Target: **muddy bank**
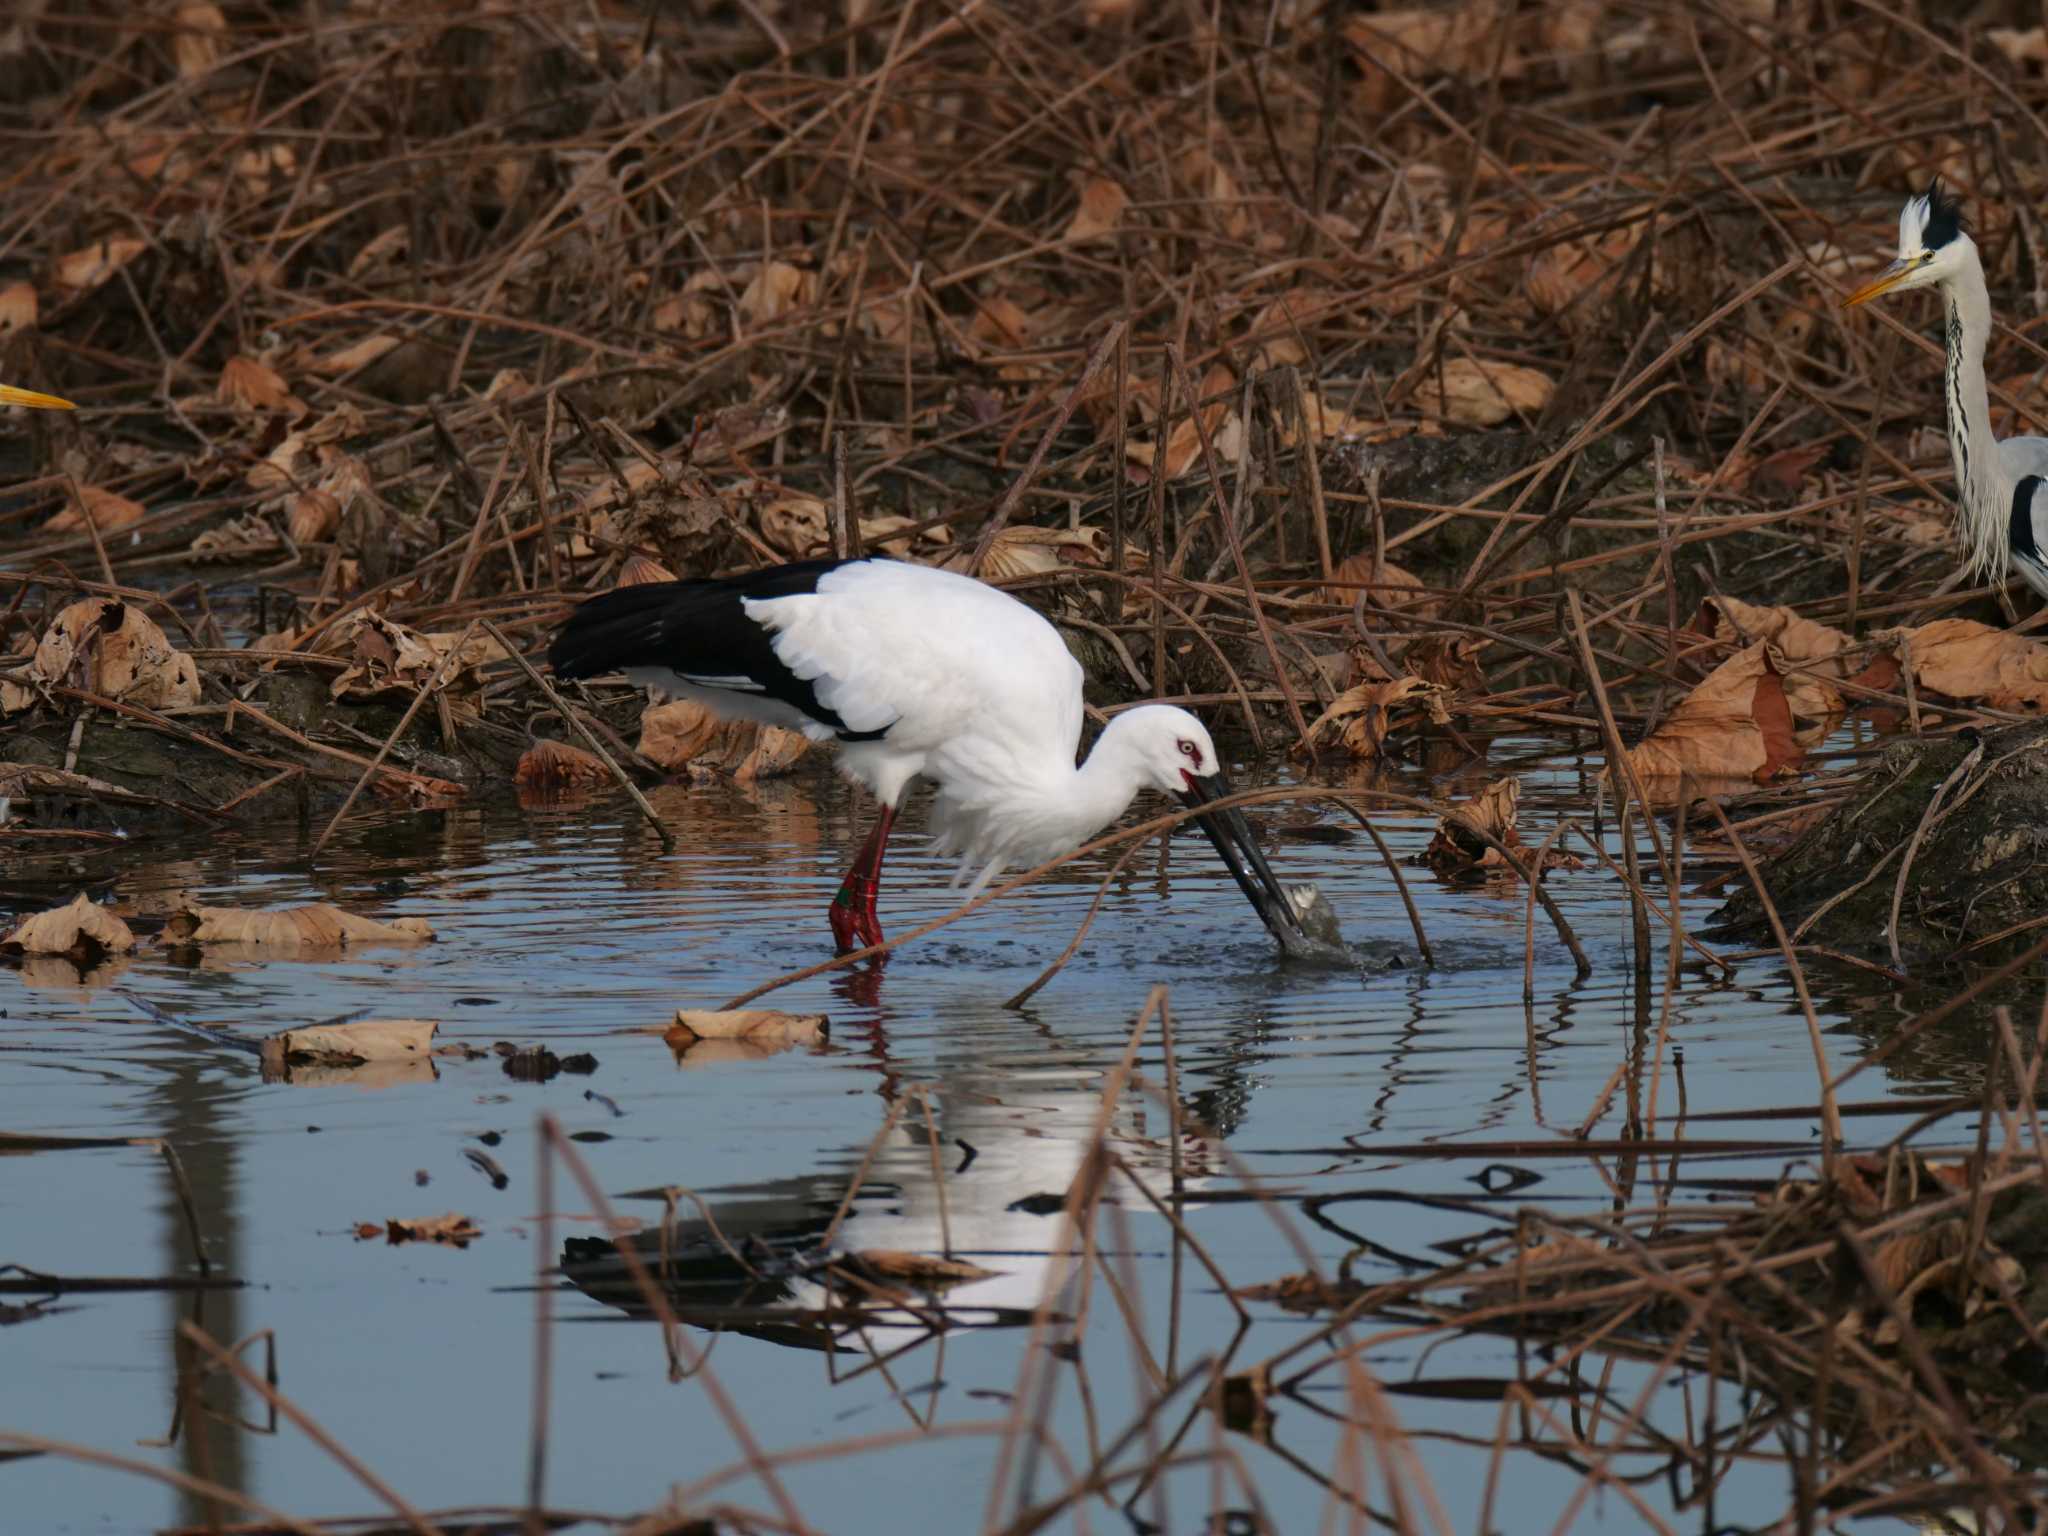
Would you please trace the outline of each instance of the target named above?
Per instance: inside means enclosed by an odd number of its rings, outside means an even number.
[[[1969,730],[1933,741],[1898,741],[1874,764],[1860,793],[1765,866],[1764,878],[1784,924],[1797,941],[1818,943],[1909,969],[1951,962],[2006,960],[2040,940],[2048,907],[2048,725],[2031,724],[1982,734]],[[1716,918],[1739,933],[1768,942],[1769,928],[1755,894],[1743,891],[1728,902]]]

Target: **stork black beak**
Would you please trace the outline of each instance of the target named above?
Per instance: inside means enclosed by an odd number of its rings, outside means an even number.
[[[1291,956],[1318,952],[1318,945],[1304,931],[1288,896],[1259,849],[1246,819],[1239,808],[1204,810],[1195,817],[1227,868],[1283,951]],[[1220,771],[1203,778],[1183,771],[1184,790],[1177,796],[1192,809],[1232,794],[1231,786]]]

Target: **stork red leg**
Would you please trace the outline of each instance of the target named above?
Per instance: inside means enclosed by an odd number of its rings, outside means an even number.
[[[860,848],[827,912],[839,953],[843,954],[883,942],[876,906],[885,847],[897,813],[894,806],[884,805],[870,834]]]

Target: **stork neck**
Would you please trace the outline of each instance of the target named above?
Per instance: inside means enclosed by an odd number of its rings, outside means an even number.
[[[1081,841],[1086,839],[1121,816],[1135,797],[1140,784],[1135,759],[1113,731],[1105,731],[1075,773],[1063,799]]]
[[[1957,275],[1941,284],[1948,358],[1944,379],[1951,453],[1955,473],[1959,534],[1969,557],[1969,572],[2002,580],[2009,560],[2009,519],[2012,488],[1992,433],[1983,359],[1991,324],[1989,298],[1981,266],[1972,243]]]

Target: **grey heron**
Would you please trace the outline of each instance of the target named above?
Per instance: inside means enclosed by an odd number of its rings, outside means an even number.
[[[1976,244],[1963,228],[1959,201],[1943,191],[1937,176],[1924,194],[1909,199],[1900,213],[1898,256],[1883,272],[1842,301],[1849,308],[1889,292],[1934,286],[1943,300],[1948,361],[1944,374],[1949,441],[1955,474],[1959,538],[1967,554],[1966,574],[2000,580],[2009,564],[2037,593],[2048,594],[2048,438],[2027,436],[1997,440],[1992,436],[1983,357],[1991,326],[1989,296]]]

